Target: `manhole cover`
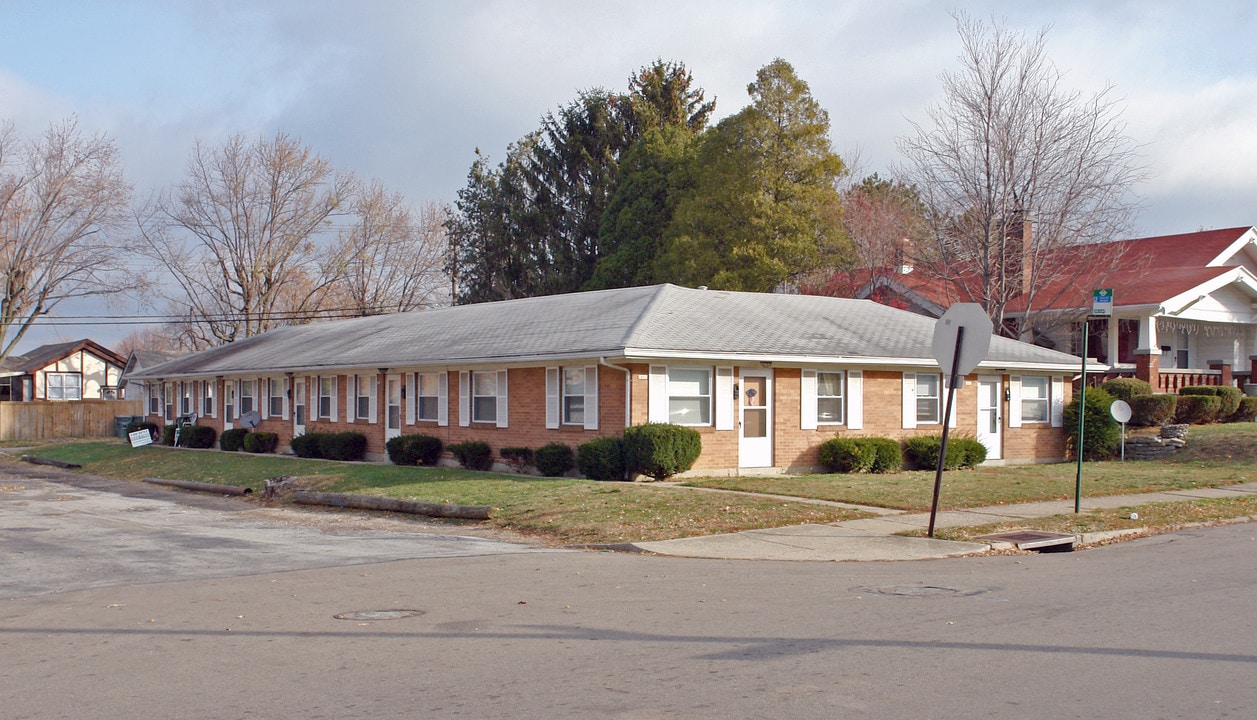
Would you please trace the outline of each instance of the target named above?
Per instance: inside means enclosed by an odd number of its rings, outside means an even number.
[[[334,619],[362,621],[373,621],[399,619],[418,616],[424,614],[424,611],[411,609],[402,609],[398,610],[374,610],[345,612],[334,615]]]
[[[865,587],[856,588],[856,592],[902,597],[923,598],[950,597],[967,597],[984,593],[985,589],[964,589],[940,586],[915,585],[911,586]]]

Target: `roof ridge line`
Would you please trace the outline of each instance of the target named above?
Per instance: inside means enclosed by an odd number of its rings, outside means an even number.
[[[637,317],[630,325],[621,339],[621,348],[627,348],[632,346],[631,340],[655,307],[660,303],[665,290],[679,287],[669,283],[663,283],[656,286],[653,296],[640,312]]]

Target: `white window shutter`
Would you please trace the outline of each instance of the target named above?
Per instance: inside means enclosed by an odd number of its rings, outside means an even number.
[[[1058,376],[1051,379],[1050,399],[1051,409],[1051,427],[1063,427],[1064,393],[1064,378]]]
[[[330,415],[327,419],[333,423],[338,415],[339,389],[339,383],[338,376],[331,376],[331,386]]]
[[[965,385],[965,381],[964,377],[957,376],[958,385],[956,394],[952,397],[951,410],[948,416],[948,427],[953,429],[957,427],[957,416],[959,400],[959,392]],[[945,394],[939,399],[942,410],[946,410],[947,394]],[[946,393],[947,383],[950,379],[950,376],[943,375],[942,380],[944,388],[944,393]]]
[[[734,419],[735,414],[734,403],[734,369],[730,367],[717,367],[715,371],[715,430],[733,430],[735,426]]]
[[[269,419],[269,408],[271,392],[271,383],[273,382],[269,377],[261,380],[257,383],[257,389],[260,396],[256,406],[260,413],[262,419]]]
[[[916,372],[904,372],[902,379],[902,427],[905,429],[914,429],[916,426]]]
[[[216,380],[211,380],[206,382],[212,384],[208,386],[211,388],[211,402],[210,406],[211,410],[211,417],[216,418],[218,417],[217,409],[218,407],[217,396],[220,392]]]
[[[374,424],[378,422],[378,398],[379,376],[373,374],[370,376],[368,393],[369,397],[368,422]]]
[[[1009,381],[1009,405],[1007,423],[1008,428],[1014,428],[1021,427],[1022,423],[1021,406],[1021,376],[1010,376]]]
[[[508,395],[507,390],[508,370],[499,370],[497,376],[498,381],[497,394],[497,415],[496,426],[500,428],[504,428],[508,427]]]
[[[597,430],[599,425],[598,420],[598,366],[585,366],[584,424],[584,430]]]
[[[406,373],[405,378],[405,387],[406,399],[405,403],[406,423],[411,425],[415,424],[416,420],[417,396],[417,382],[415,373]]]
[[[459,425],[464,427],[470,426],[470,412],[471,408],[470,385],[470,378],[469,371],[459,371]]]
[[[448,372],[440,372],[438,376],[438,426],[444,427],[449,425],[448,398]]]
[[[556,367],[549,367],[545,369],[546,383],[546,411],[545,428],[550,429],[560,428],[561,394],[561,370]]]
[[[847,372],[847,421],[846,426],[851,430],[863,430],[863,375],[862,370],[852,370]]]
[[[354,423],[356,414],[357,398],[357,375],[346,375],[346,394],[345,423]]]
[[[290,420],[290,413],[292,386],[293,380],[290,378],[285,378],[281,380],[282,386],[281,390],[282,420]]]
[[[803,369],[801,373],[800,405],[801,409],[800,418],[800,426],[802,430],[814,430],[818,428],[817,405],[817,371],[813,369]]]
[[[651,365],[649,371],[648,406],[648,422],[668,423],[667,366],[655,366]]]

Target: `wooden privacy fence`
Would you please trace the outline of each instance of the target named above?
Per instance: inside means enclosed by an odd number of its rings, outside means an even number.
[[[114,437],[116,432],[115,416],[138,416],[144,412],[143,399],[130,400],[33,401],[15,402],[0,402],[0,440],[13,440],[24,441],[71,437]]]

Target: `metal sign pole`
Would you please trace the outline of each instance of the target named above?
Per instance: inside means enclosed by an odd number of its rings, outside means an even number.
[[[955,348],[949,376],[947,399],[945,406],[945,411],[942,421],[942,436],[936,468],[936,472],[928,531],[927,536],[933,539],[940,494],[942,476],[944,468],[947,447],[948,433],[957,380],[957,373],[963,340],[965,328],[962,324],[957,329]]]
[[[1080,508],[1085,422],[1086,406],[1085,401],[1087,377],[1086,363],[1088,348],[1089,318],[1085,318],[1083,329],[1083,347],[1081,369],[1081,376],[1079,406],[1079,424],[1078,441],[1076,449],[1077,459],[1077,468],[1074,511],[1076,514],[1080,513]]]

